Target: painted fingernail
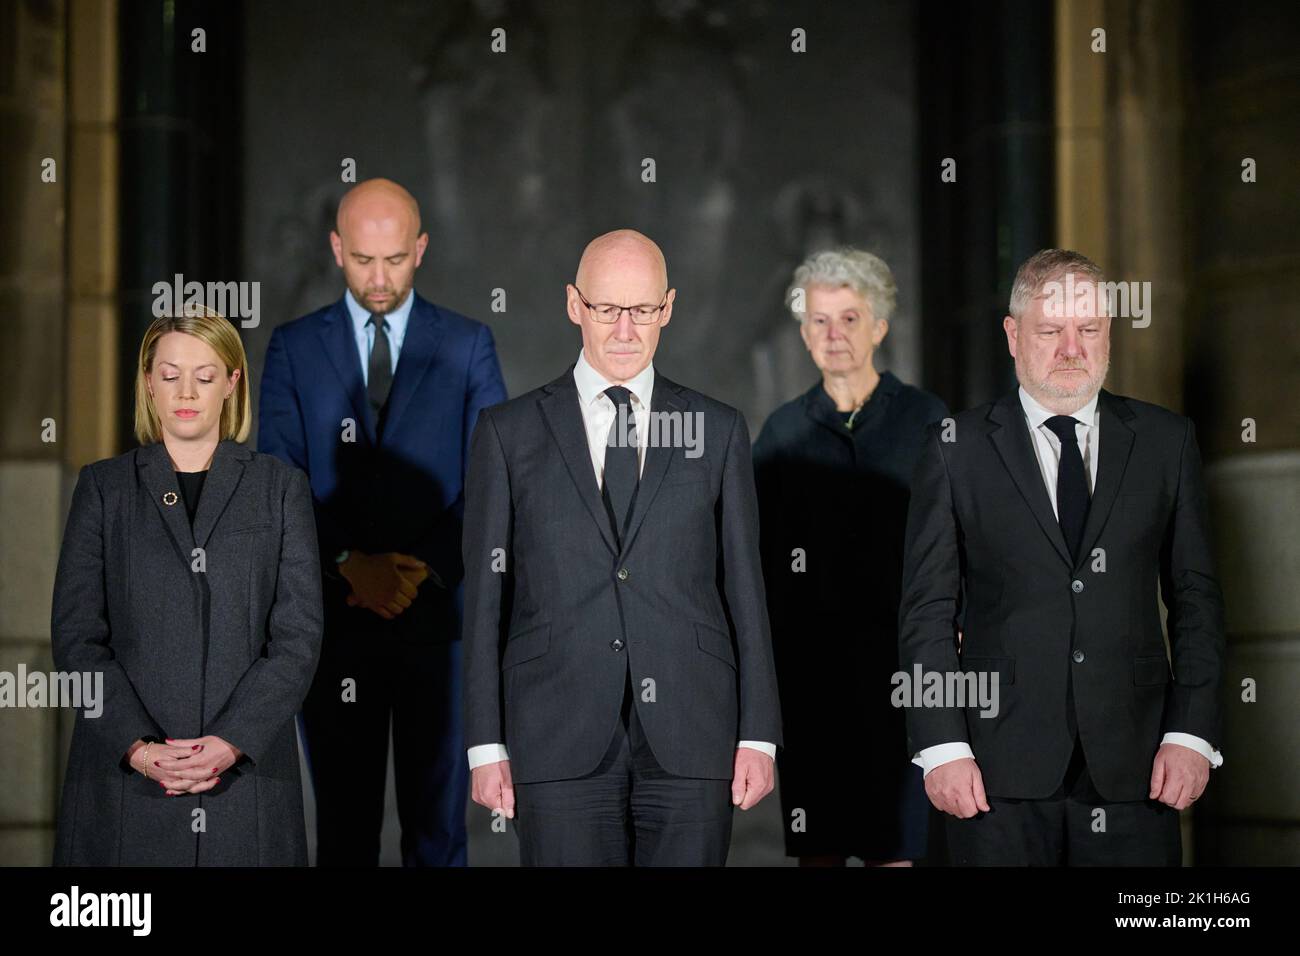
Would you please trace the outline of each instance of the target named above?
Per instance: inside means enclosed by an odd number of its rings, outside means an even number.
[[[219,768],[214,768],[212,772],[213,774],[217,774],[219,772]]]
[[[159,761],[154,761],[154,765],[160,767],[160,765]]]
[[[197,750],[201,749],[201,745],[193,745],[191,749],[193,750]]]
[[[169,743],[173,741],[173,738],[167,738],[166,737],[165,742],[169,742]]]
[[[215,783],[220,783],[220,777],[216,778]]]

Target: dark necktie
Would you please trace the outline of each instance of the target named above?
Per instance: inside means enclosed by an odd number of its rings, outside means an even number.
[[[386,330],[386,321],[381,315],[372,314],[367,324],[375,326],[374,342],[370,353],[368,371],[367,386],[368,398],[375,420],[377,432],[382,426],[382,411],[386,403],[392,383],[392,367],[390,345]]]
[[[610,431],[605,452],[602,494],[616,538],[621,543],[631,505],[639,480],[639,474],[636,426],[630,403],[630,391],[624,387],[614,386],[604,391],[614,404],[616,415]],[[623,429],[625,423],[627,429],[626,434]]]
[[[1061,445],[1056,492],[1058,520],[1073,559],[1077,563],[1089,505],[1089,493],[1082,458],[1078,444],[1075,427],[1079,423],[1073,417],[1058,415],[1047,419],[1044,424],[1059,438]]]

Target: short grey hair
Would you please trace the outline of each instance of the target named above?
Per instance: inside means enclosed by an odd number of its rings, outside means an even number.
[[[1075,251],[1050,248],[1037,251],[1019,267],[1012,286],[1009,302],[1009,313],[1018,323],[1031,300],[1040,294],[1045,284],[1054,280],[1062,280],[1066,274],[1073,273],[1078,281],[1087,280],[1099,284],[1105,281],[1102,270],[1094,261]]]
[[[873,319],[888,320],[896,307],[897,286],[891,271],[882,259],[872,253],[850,247],[813,253],[795,270],[792,282],[786,291],[785,303],[795,319],[802,322],[807,312],[795,309],[795,298],[801,292],[805,310],[807,291],[811,286],[823,286],[832,288],[849,287],[869,305]]]

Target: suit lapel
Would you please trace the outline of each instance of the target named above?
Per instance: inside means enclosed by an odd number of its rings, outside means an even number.
[[[187,566],[191,559],[195,543],[184,503],[180,496],[179,485],[164,444],[160,441],[143,447],[137,450],[137,469],[141,479],[147,489],[149,496],[178,547]]]
[[[194,521],[193,540],[197,546],[206,548],[208,540],[214,527],[242,478],[245,462],[252,456],[246,446],[232,440],[222,440],[217,446],[209,472],[204,481]]]
[[[186,564],[190,563],[195,547],[205,547],[214,527],[237,487],[243,474],[244,463],[252,456],[247,446],[232,440],[222,440],[218,444],[202,488],[192,530],[171,461],[164,444],[160,441],[140,448],[137,454],[138,470],[149,495],[176,543]]]
[[[396,424],[411,400],[432,363],[444,333],[444,323],[438,318],[436,308],[420,298],[412,291],[414,299],[400,353],[390,394],[388,398],[384,434],[393,435]]]
[[[611,553],[618,554],[593,470],[590,452],[571,366],[567,372],[546,387],[547,394],[540,399],[538,403],[552,435],[558,446],[567,469],[589,514]]]
[[[1074,566],[1062,532],[1053,510],[1033,448],[1017,393],[1013,393],[994,404],[987,417],[996,426],[989,436],[1003,462],[1032,513],[1062,559],[1069,565]]]
[[[351,403],[356,420],[361,424],[362,433],[366,436],[372,446],[377,443],[361,369],[361,360],[357,349],[354,331],[345,301],[341,298],[328,315],[319,330],[324,350],[335,370]]]
[[[1135,436],[1127,421],[1133,417],[1131,410],[1105,389],[1099,392],[1100,429],[1094,454],[1097,470],[1081,545],[1080,560],[1085,562],[1100,535],[1117,496],[1133,446]],[[1100,442],[1101,434],[1105,434],[1105,443]]]
[[[647,447],[644,465],[633,503],[633,510],[622,551],[627,553],[657,494],[675,451],[682,451],[671,447]],[[680,394],[680,387],[656,372],[651,403],[652,414],[679,411],[685,417],[688,403]],[[652,434],[656,434],[653,420],[649,425]]]

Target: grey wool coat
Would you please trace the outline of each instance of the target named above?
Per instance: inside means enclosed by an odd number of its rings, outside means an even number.
[[[102,713],[95,719],[78,710],[59,813],[54,860],[55,865],[247,866],[307,864],[295,718],[316,670],[323,630],[319,557],[309,484],[303,471],[230,440],[220,441],[202,489],[192,531],[166,447],[160,442],[82,467],[73,496],[56,574],[52,614],[53,656],[58,671],[103,672]],[[130,769],[123,758],[135,739],[193,738],[206,735],[221,737],[246,755],[204,794],[167,796],[160,784]],[[196,571],[195,547],[206,564]]]

